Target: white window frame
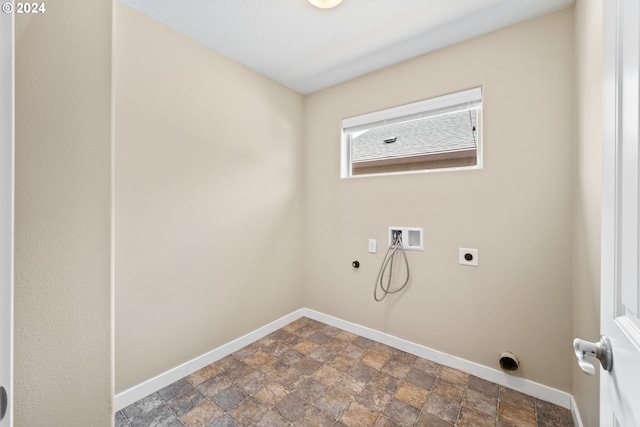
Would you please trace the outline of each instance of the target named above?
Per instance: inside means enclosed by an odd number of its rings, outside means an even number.
[[[478,87],[386,109],[368,113],[348,118],[342,119],[341,124],[342,128],[341,149],[341,164],[340,173],[341,178],[355,178],[373,176],[446,171],[482,169],[482,87]],[[388,172],[352,175],[350,133],[356,131],[442,114],[468,108],[479,108],[478,113],[477,164],[472,166],[464,166],[414,170]]]

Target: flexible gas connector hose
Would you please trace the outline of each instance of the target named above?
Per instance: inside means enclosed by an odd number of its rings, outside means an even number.
[[[386,253],[376,280],[374,291],[374,299],[378,302],[382,301],[387,295],[399,292],[407,286],[410,278],[410,273],[408,259],[403,245],[401,236],[397,235]],[[399,248],[405,260],[406,270],[406,279],[400,288],[391,291],[391,284],[393,269],[393,261]],[[382,296],[378,299],[378,286],[382,291]],[[384,277],[386,273],[388,267],[388,278],[385,286],[385,281]]]

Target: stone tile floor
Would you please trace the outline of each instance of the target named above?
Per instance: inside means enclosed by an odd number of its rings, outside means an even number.
[[[117,412],[115,418],[115,427],[244,426],[333,426],[337,427],[438,426],[508,427],[513,426],[573,426],[571,411],[454,369],[446,367],[374,341],[307,318],[301,318],[228,356]]]

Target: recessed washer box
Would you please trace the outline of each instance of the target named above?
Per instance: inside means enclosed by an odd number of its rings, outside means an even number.
[[[416,227],[394,226],[389,226],[388,243],[391,246],[396,235],[400,233],[402,240],[404,249],[409,250],[424,251],[424,237],[423,228]]]

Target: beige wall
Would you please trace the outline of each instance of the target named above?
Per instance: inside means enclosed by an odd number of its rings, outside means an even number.
[[[115,92],[115,198],[116,392],[120,392],[243,335],[301,307],[301,221],[300,170],[302,127],[302,96],[242,66],[122,4],[116,3],[114,74]]]
[[[575,194],[574,287],[574,311],[573,316],[574,336],[591,341],[597,341],[600,329],[600,249],[601,175],[603,126],[602,96],[603,84],[603,24],[602,9],[603,5],[601,0],[578,0],[575,7],[575,48],[576,52],[575,131],[576,150],[575,167]],[[598,378],[586,376],[574,363],[573,374],[573,391],[584,425],[588,427],[599,425],[599,401]]]
[[[306,97],[303,118],[301,97],[116,2],[115,62],[116,156],[117,391],[124,390],[304,305],[493,367],[498,352],[507,348],[521,356],[523,377],[574,393],[586,426],[597,425],[597,382],[575,369],[567,343],[573,335],[591,339],[598,334],[599,288],[600,137],[601,123],[601,1],[578,0],[575,10],[576,91],[572,99],[572,14],[570,9],[423,57]],[[72,0],[60,0],[43,15],[16,19],[16,155],[15,426],[112,424],[111,306],[110,283],[111,0],[80,9]],[[482,171],[339,180],[339,118],[483,84],[485,165]],[[389,224],[425,227],[425,253],[410,253],[413,280],[406,292],[376,305],[371,294]],[[481,265],[476,269],[456,265],[457,247],[479,247]],[[305,125],[304,186],[306,233],[302,240],[300,170],[302,121]],[[571,153],[571,100],[575,99],[575,153]],[[366,254],[366,239],[378,238],[379,254]],[[363,262],[359,272],[349,266],[354,258]],[[306,270],[302,274],[301,240]],[[572,231],[572,201],[576,222]]]
[[[15,395],[15,427],[54,426],[109,426],[113,424],[111,264],[111,50],[112,0],[91,1],[91,7],[83,7],[73,0],[46,2],[47,11],[41,15],[16,15],[16,65],[15,320]]]
[[[571,8],[427,55],[305,97],[304,144],[305,259],[303,301],[308,307],[498,369],[498,354],[505,349],[516,353],[522,362],[518,375],[568,392],[572,390],[572,361],[573,131],[573,12]],[[340,119],[481,85],[483,89],[483,122],[484,168],[480,170],[344,179],[339,179],[340,155]],[[404,293],[389,297],[382,303],[376,303],[372,296],[375,278],[384,254],[388,225],[424,227],[425,251],[409,253],[412,279]],[[479,268],[457,265],[459,247],[479,248]],[[367,238],[378,240],[378,254],[367,254]],[[355,258],[363,265],[356,272],[350,265]]]

